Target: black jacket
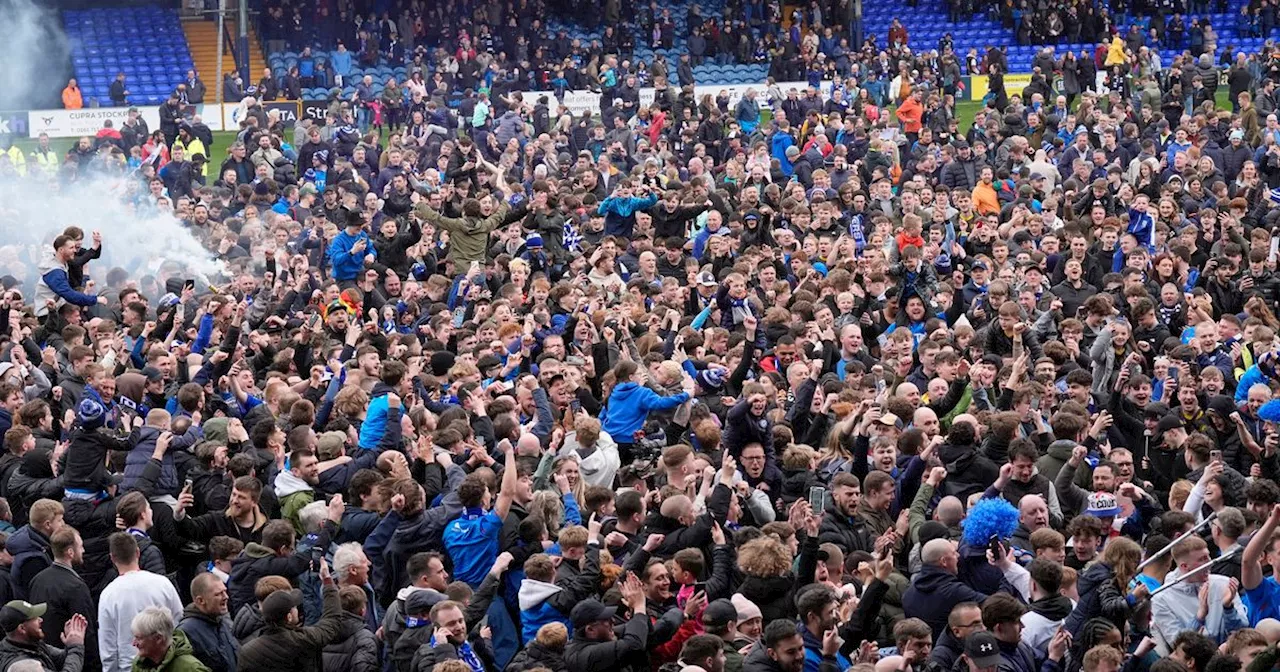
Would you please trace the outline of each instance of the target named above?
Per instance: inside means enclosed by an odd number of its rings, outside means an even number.
[[[213,672],[235,672],[240,644],[234,635],[232,623],[227,615],[214,616],[201,612],[192,605],[188,605],[176,627],[186,633],[193,650],[193,654]]]
[[[366,628],[363,618],[345,611],[341,618],[341,630],[338,640],[324,647],[322,654],[324,672],[378,672],[380,665],[378,657],[378,642],[373,633]]]
[[[833,502],[828,504],[827,508],[819,529],[819,543],[833,543],[847,553],[858,551],[871,552],[874,548],[874,534],[859,517],[844,515]]]
[[[554,672],[568,672],[563,651],[554,651],[547,648],[536,640],[530,642],[525,648],[518,652],[505,669],[505,672],[526,672],[535,668],[546,668]]]
[[[310,556],[298,553],[279,557],[273,550],[256,543],[250,543],[239,557],[234,560],[228,584],[230,610],[238,611],[242,606],[255,602],[254,589],[258,580],[269,575],[278,575],[292,580],[310,569]],[[329,535],[322,531],[321,538],[314,546],[326,549],[329,545]]]
[[[617,637],[614,641],[598,642],[588,640],[583,631],[576,629],[566,648],[564,657],[566,665],[577,672],[644,672],[649,669],[647,651],[647,643],[649,632],[648,614],[635,613],[617,631]]]
[[[321,654],[324,648],[337,640],[342,633],[343,616],[336,586],[325,586],[322,591],[323,601],[323,610],[321,618],[314,626],[302,627],[292,627],[281,625],[266,625],[258,637],[247,643],[241,650],[238,663],[238,672],[319,672],[322,668]]]
[[[50,645],[61,644],[61,636],[66,624],[74,614],[84,615],[88,622],[85,639],[86,670],[100,669],[98,649],[96,608],[88,585],[75,571],[63,565],[54,564],[37,575],[32,583],[27,600],[33,603],[47,603],[43,626],[46,642]]]

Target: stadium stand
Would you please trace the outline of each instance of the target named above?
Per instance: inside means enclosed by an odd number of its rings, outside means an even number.
[[[156,105],[163,102],[193,63],[176,11],[155,6],[99,8],[83,10],[68,10],[63,13],[65,30],[72,43],[72,58],[75,74],[81,83],[87,103],[93,98],[103,105],[108,105],[109,87],[119,71],[125,73],[131,95],[128,100],[132,104]]]

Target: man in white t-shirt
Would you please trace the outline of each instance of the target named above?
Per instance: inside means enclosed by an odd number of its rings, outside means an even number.
[[[117,532],[109,537],[110,558],[120,575],[105,588],[99,600],[98,615],[98,637],[103,672],[128,672],[137,653],[133,645],[133,635],[131,627],[134,617],[148,607],[156,606],[168,609],[175,623],[182,617],[183,605],[172,582],[165,577],[139,568],[139,546],[133,535],[127,532]]]

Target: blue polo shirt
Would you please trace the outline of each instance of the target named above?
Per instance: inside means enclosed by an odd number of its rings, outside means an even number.
[[[454,577],[467,583],[474,588],[478,587],[491,568],[499,553],[500,532],[504,521],[492,511],[486,512],[479,508],[467,508],[463,514],[448,524],[443,535],[444,545],[452,560],[454,569]]]

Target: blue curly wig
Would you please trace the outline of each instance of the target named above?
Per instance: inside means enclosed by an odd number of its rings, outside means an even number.
[[[1011,537],[1016,530],[1020,519],[1018,509],[1003,498],[984,499],[975,504],[962,522],[963,532],[963,541],[970,546],[985,546],[993,535],[1003,540]]]

